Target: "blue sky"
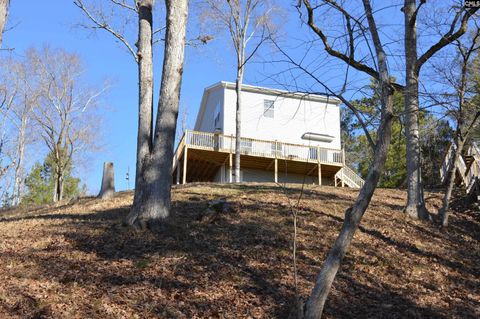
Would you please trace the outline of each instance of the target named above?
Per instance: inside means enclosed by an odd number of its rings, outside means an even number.
[[[75,26],[81,21],[85,21],[79,9],[73,5],[72,1],[61,0],[31,1],[12,1],[8,23],[11,28],[4,36],[4,47],[14,48],[13,55],[21,56],[28,47],[40,47],[45,44],[77,53],[83,58],[86,66],[86,80],[91,84],[101,84],[104,79],[111,79],[114,84],[102,101],[107,105],[106,117],[102,120],[105,124],[103,135],[103,151],[93,154],[91,160],[79,171],[90,192],[95,193],[99,188],[103,161],[113,161],[115,165],[116,185],[119,190],[127,188],[126,173],[129,168],[133,180],[135,168],[136,135],[137,125],[137,70],[133,59],[120,44],[116,43],[110,35],[100,31],[93,35],[88,31]],[[184,78],[182,83],[181,108],[188,108],[188,126],[192,128],[204,88],[220,80],[234,80],[234,72],[227,60],[215,54],[214,48],[187,48]],[[155,65],[156,72],[161,69],[161,48],[156,50]],[[160,79],[157,72],[155,93],[157,93]]]

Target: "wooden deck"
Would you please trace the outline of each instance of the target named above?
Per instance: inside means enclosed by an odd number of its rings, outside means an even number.
[[[334,184],[337,180],[335,176],[344,167],[344,154],[343,150],[332,149],[272,141],[247,138],[241,138],[241,170],[248,169],[272,172],[272,181],[278,182],[280,174],[296,174],[310,176],[316,180],[318,184],[322,184],[322,180]],[[193,131],[187,131],[181,140],[175,153],[172,172],[174,183],[201,182],[214,181],[215,176],[221,167],[225,167],[228,176],[226,182],[234,181],[233,172],[235,152],[235,136]],[[349,177],[354,180],[356,175]],[[343,185],[343,178],[340,183]]]

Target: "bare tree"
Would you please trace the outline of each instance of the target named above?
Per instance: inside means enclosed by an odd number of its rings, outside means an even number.
[[[3,39],[3,34],[8,15],[10,0],[0,0],[0,47],[1,47]]]
[[[461,37],[467,30],[469,20],[478,8],[463,9],[463,7],[457,8],[447,31],[441,37],[438,41],[429,48],[418,58],[417,51],[417,17],[420,9],[427,1],[422,0],[417,7],[417,0],[405,0],[403,9],[405,21],[404,28],[405,68],[406,66],[405,81],[406,84],[404,92],[407,145],[407,191],[408,197],[405,212],[409,217],[424,219],[428,219],[429,215],[425,207],[421,169],[421,153],[419,133],[419,75],[422,67],[432,56],[445,47]],[[453,4],[451,9],[455,9],[455,4]]]
[[[15,158],[14,153],[12,150],[13,138],[11,137],[15,134],[9,130],[13,107],[14,105],[14,101],[17,95],[17,85],[11,85],[6,81],[2,81],[0,88],[1,99],[0,104],[0,181],[4,178],[12,167],[14,167],[17,162]],[[2,71],[6,72],[8,75],[8,70],[4,67],[7,65],[3,65]],[[5,80],[5,77],[1,78]]]
[[[143,189],[140,176],[144,169],[145,158],[150,151],[152,146],[153,118],[153,55],[152,51],[153,39],[154,34],[162,30],[153,31],[153,12],[154,0],[126,1],[112,0],[108,1],[111,6],[110,10],[92,5],[88,6],[83,0],[75,0],[74,3],[85,15],[92,24],[83,26],[95,30],[103,30],[112,35],[114,39],[122,43],[137,64],[139,83],[138,122],[135,186],[135,190]],[[125,27],[133,28],[134,26],[129,24],[131,14],[134,15],[138,21],[137,28],[137,35],[133,38],[129,40],[126,33]],[[136,190],[135,194],[133,210],[139,205],[138,201],[140,198]],[[119,25],[114,25],[115,18],[119,16],[124,16]],[[134,40],[137,49],[136,52],[132,44]],[[112,14],[105,14],[106,11],[112,12]]]
[[[316,280],[315,285],[305,307],[304,318],[321,318],[325,302],[341,263],[349,247],[353,237],[368,206],[382,172],[391,138],[391,126],[393,115],[393,95],[396,85],[392,80],[387,65],[387,58],[372,11],[370,0],[363,0],[364,14],[368,24],[368,28],[357,23],[357,27],[364,33],[368,31],[374,50],[372,57],[375,67],[371,67],[355,59],[354,37],[350,37],[350,49],[347,56],[331,47],[325,34],[316,24],[316,11],[320,6],[312,5],[309,0],[302,0],[307,16],[307,24],[321,40],[327,53],[334,57],[344,61],[354,68],[373,76],[378,80],[381,105],[381,118],[374,147],[374,156],[365,182],[353,206],[346,211],[343,226]],[[347,18],[347,33],[353,35],[353,28],[351,22],[360,22],[339,6],[335,6],[338,11]]]
[[[6,59],[2,61],[2,77],[3,87],[9,96],[9,112],[3,114],[8,121],[10,126],[10,135],[15,137],[15,142],[12,146],[15,160],[13,161],[14,171],[13,179],[12,202],[13,205],[19,205],[23,187],[26,148],[35,141],[35,136],[35,128],[32,122],[32,111],[39,91],[34,87],[31,81],[34,73],[34,66],[29,64],[29,59],[16,60],[12,59]]]
[[[418,117],[419,111],[419,99],[418,80],[421,68],[427,61],[439,51],[460,37],[466,32],[469,20],[478,8],[465,9],[452,4],[452,9],[456,10],[451,22],[447,24],[447,30],[441,34],[440,39],[430,47],[418,58],[417,53],[417,18],[420,8],[426,3],[422,0],[417,8],[415,0],[405,0],[402,10],[405,16],[404,35],[403,40],[405,55],[404,61],[406,70],[405,77],[405,86],[398,83],[392,84],[396,90],[402,91],[405,97],[405,112],[407,131],[407,154],[408,198],[405,211],[408,215],[415,218],[428,219],[429,215],[425,207],[421,174],[421,167],[419,129]],[[310,26],[313,31],[318,35],[323,44],[325,49],[329,54],[338,58],[351,67],[368,75],[378,80],[379,74],[375,69],[368,65],[364,59],[371,60],[371,48],[361,40],[368,41],[365,33],[366,27],[362,25],[363,18],[356,17],[349,12],[349,8],[355,8],[355,4],[348,8],[346,3],[333,0],[316,1],[315,9],[332,9],[341,13],[345,26],[346,32],[344,36],[336,37],[331,44],[328,37],[321,29]],[[362,59],[356,58],[357,52],[361,49],[365,50],[368,54]],[[336,49],[333,44],[338,43],[340,39],[345,41],[345,46],[341,49]]]
[[[53,162],[55,182],[53,201],[60,201],[63,197],[64,178],[68,168],[72,166],[75,155],[80,152],[85,153],[96,148],[99,136],[97,125],[99,121],[97,111],[98,103],[97,98],[106,90],[108,86],[95,90],[83,84],[82,79],[84,69],[78,55],[61,50],[53,50],[47,47],[40,51],[32,49],[27,53],[31,65],[35,65],[35,76],[28,81],[38,86],[39,94],[33,109],[33,118],[40,128],[40,136],[48,150]]]
[[[247,62],[251,60],[262,45],[272,34],[274,30],[271,17],[273,6],[269,1],[263,0],[204,0],[207,7],[205,13],[209,18],[207,22],[214,22],[227,31],[234,47],[236,55],[236,115],[235,119],[236,125],[235,156],[234,167],[235,183],[240,182],[241,121],[242,97],[242,86]]]
[[[442,227],[448,226],[449,206],[451,196],[454,187],[457,165],[470,134],[478,121],[480,117],[480,105],[478,105],[478,93],[480,67],[479,63],[480,39],[480,29],[477,27],[475,31],[471,36],[464,39],[455,41],[456,54],[453,55],[453,59],[444,56],[433,63],[433,73],[437,76],[439,84],[442,84],[442,93],[432,94],[432,99],[444,108],[446,117],[451,119],[455,129],[453,139],[452,152],[449,158],[450,162],[446,176],[446,188],[443,199],[443,204],[440,210],[440,216]]]
[[[132,226],[144,228],[156,223],[160,220],[169,216],[171,204],[171,172],[173,157],[173,151],[178,113],[181,83],[183,71],[185,40],[188,10],[188,0],[180,0],[176,1],[166,0],[166,28],[162,77],[154,135],[153,132],[153,123],[138,134],[146,137],[144,142],[148,142],[148,152],[140,158],[143,164],[143,169],[139,172],[137,171],[140,187],[135,189],[135,195],[134,204],[130,213],[127,217],[127,223]],[[151,48],[151,37],[147,34],[139,39],[139,51],[144,47]],[[144,22],[151,31],[151,13]],[[152,11],[146,9],[147,13]]]
[[[188,12],[188,1],[165,1],[167,14],[166,27],[162,27],[157,30],[153,30],[153,18],[154,0],[139,0],[133,5],[126,1],[110,0],[113,4],[134,13],[138,19],[138,35],[136,41],[136,53],[124,34],[112,27],[111,20],[100,11],[94,11],[86,7],[83,0],[73,1],[85,14],[93,24],[93,28],[106,30],[124,45],[132,55],[138,65],[139,83],[139,108],[135,188],[134,201],[126,223],[136,227],[147,227],[150,221],[154,222],[169,216],[171,195],[170,191],[171,181],[170,174],[173,151],[181,81],[182,76],[187,16]],[[161,86],[156,125],[153,124],[153,54],[152,49],[155,35],[165,29],[164,46],[164,60]]]

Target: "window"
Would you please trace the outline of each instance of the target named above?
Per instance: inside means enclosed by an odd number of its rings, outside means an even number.
[[[269,118],[274,118],[274,109],[275,105],[274,104],[274,100],[264,100],[264,111],[263,116]]]
[[[214,117],[214,129],[221,129],[220,120],[220,102],[218,102],[215,108]]]
[[[215,115],[214,123],[214,127],[215,129],[220,128],[220,113],[217,113],[216,117]]]

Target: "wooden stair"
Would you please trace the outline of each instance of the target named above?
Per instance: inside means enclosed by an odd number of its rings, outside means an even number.
[[[480,201],[480,150],[474,141],[463,155],[458,160],[455,164],[456,184],[464,188],[467,196],[471,196],[475,201]],[[452,164],[456,148],[456,145],[452,142],[445,156],[443,164],[440,170],[441,182],[445,183],[450,168]]]
[[[358,188],[356,189],[363,187],[363,186],[365,182],[362,178],[351,169],[347,166],[345,166],[342,168],[335,174],[334,179],[335,186],[346,186],[352,188]]]

